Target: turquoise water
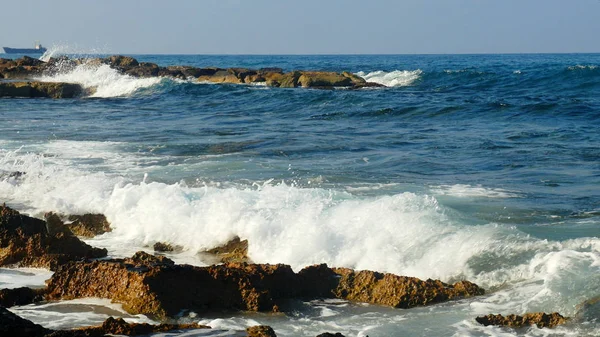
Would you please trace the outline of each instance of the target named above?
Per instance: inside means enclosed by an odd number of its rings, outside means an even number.
[[[0,175],[0,198],[9,205],[39,217],[44,211],[105,213],[116,231],[90,241],[118,257],[149,247],[156,241],[168,241],[185,247],[185,252],[173,257],[180,262],[203,264],[195,252],[225,242],[235,235],[249,240],[251,258],[258,263],[289,263],[295,270],[316,262],[449,281],[466,278],[490,290],[486,297],[422,309],[392,310],[348,304],[313,303],[286,319],[265,316],[232,318],[222,326],[243,327],[249,319],[270,322],[282,336],[313,335],[321,328],[335,329],[350,336],[418,335],[432,336],[513,334],[508,330],[478,327],[473,318],[478,314],[558,311],[573,317],[579,304],[600,294],[600,278],[600,58],[599,54],[533,55],[412,55],[254,56],[133,55],[137,60],[167,65],[179,65],[348,71],[389,86],[381,89],[355,90],[284,89],[242,85],[216,85],[169,79],[133,79],[106,68],[83,67],[42,80],[64,80],[98,88],[95,96],[72,100],[26,99],[0,99],[0,172],[24,171],[22,180]],[[600,327],[588,318],[556,331],[556,335],[597,335]],[[45,322],[40,310],[33,310],[30,317]],[[524,333],[536,336],[542,333],[532,330]]]

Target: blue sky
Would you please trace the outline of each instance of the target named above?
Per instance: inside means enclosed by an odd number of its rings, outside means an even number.
[[[600,0],[309,0],[296,1],[286,0],[109,0],[95,1],[73,0],[29,0],[25,1],[2,1],[3,14],[0,23],[0,46],[23,47],[32,45],[36,39],[47,45],[67,45],[72,52],[91,52],[141,54],[163,53],[184,54],[407,54],[434,53],[503,53],[600,52]]]

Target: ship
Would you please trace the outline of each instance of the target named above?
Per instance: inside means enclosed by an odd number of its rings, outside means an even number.
[[[5,53],[10,54],[42,54],[46,52],[47,48],[43,47],[39,42],[35,44],[34,48],[17,48],[3,47]]]

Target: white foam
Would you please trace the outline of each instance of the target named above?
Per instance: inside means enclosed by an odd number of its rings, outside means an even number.
[[[361,71],[355,74],[363,78],[368,82],[372,82],[384,85],[388,87],[396,87],[407,86],[412,85],[415,81],[419,79],[422,74],[422,70],[418,69],[413,71],[403,70],[397,70],[390,72],[378,71],[367,73]]]
[[[81,85],[85,88],[93,91],[92,97],[116,97],[129,96],[137,90],[142,88],[146,88],[161,82],[161,78],[138,78],[123,74],[105,64],[84,63],[64,72],[60,71],[53,75],[45,75],[39,78],[40,81],[49,82],[61,82],[76,83]]]
[[[432,192],[441,195],[447,195],[457,197],[469,197],[492,198],[515,198],[521,196],[516,192],[498,188],[489,188],[478,185],[473,186],[464,184],[455,184],[453,185],[442,185],[432,188]]]
[[[45,281],[53,275],[53,272],[45,269],[31,268],[0,268],[0,288],[12,289],[22,287],[40,288],[45,286]]]

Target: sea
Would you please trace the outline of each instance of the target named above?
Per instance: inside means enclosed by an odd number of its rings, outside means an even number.
[[[85,241],[94,246],[107,248],[111,257],[127,257],[140,250],[152,252],[154,242],[167,242],[183,247],[182,252],[167,254],[178,263],[207,265],[201,252],[238,236],[249,241],[249,256],[255,263],[287,263],[296,271],[317,263],[453,282],[467,279],[486,289],[486,295],[424,307],[401,309],[336,300],[304,301],[287,314],[225,313],[206,316],[184,311],[178,321],[206,324],[214,329],[155,334],[159,336],[243,336],[245,327],[262,324],[272,326],[278,336],[315,336],[324,332],[339,332],[347,336],[600,336],[600,253],[600,54],[494,54],[486,55],[131,55],[141,62],[202,67],[278,67],[286,70],[350,71],[385,88],[319,90],[300,88],[275,88],[264,85],[213,84],[170,78],[132,78],[104,65],[82,65],[38,80],[75,82],[96,90],[92,96],[73,99],[0,99],[0,202],[37,218],[50,211],[66,214],[105,213],[114,231]],[[94,298],[13,307],[9,310],[48,328],[63,329],[98,324],[111,315],[132,322],[153,322],[148,316],[127,314],[119,304]],[[573,319],[556,329],[483,327],[474,318],[486,314],[517,314],[555,311]],[[52,273],[42,269],[0,269],[0,287],[41,286]]]

